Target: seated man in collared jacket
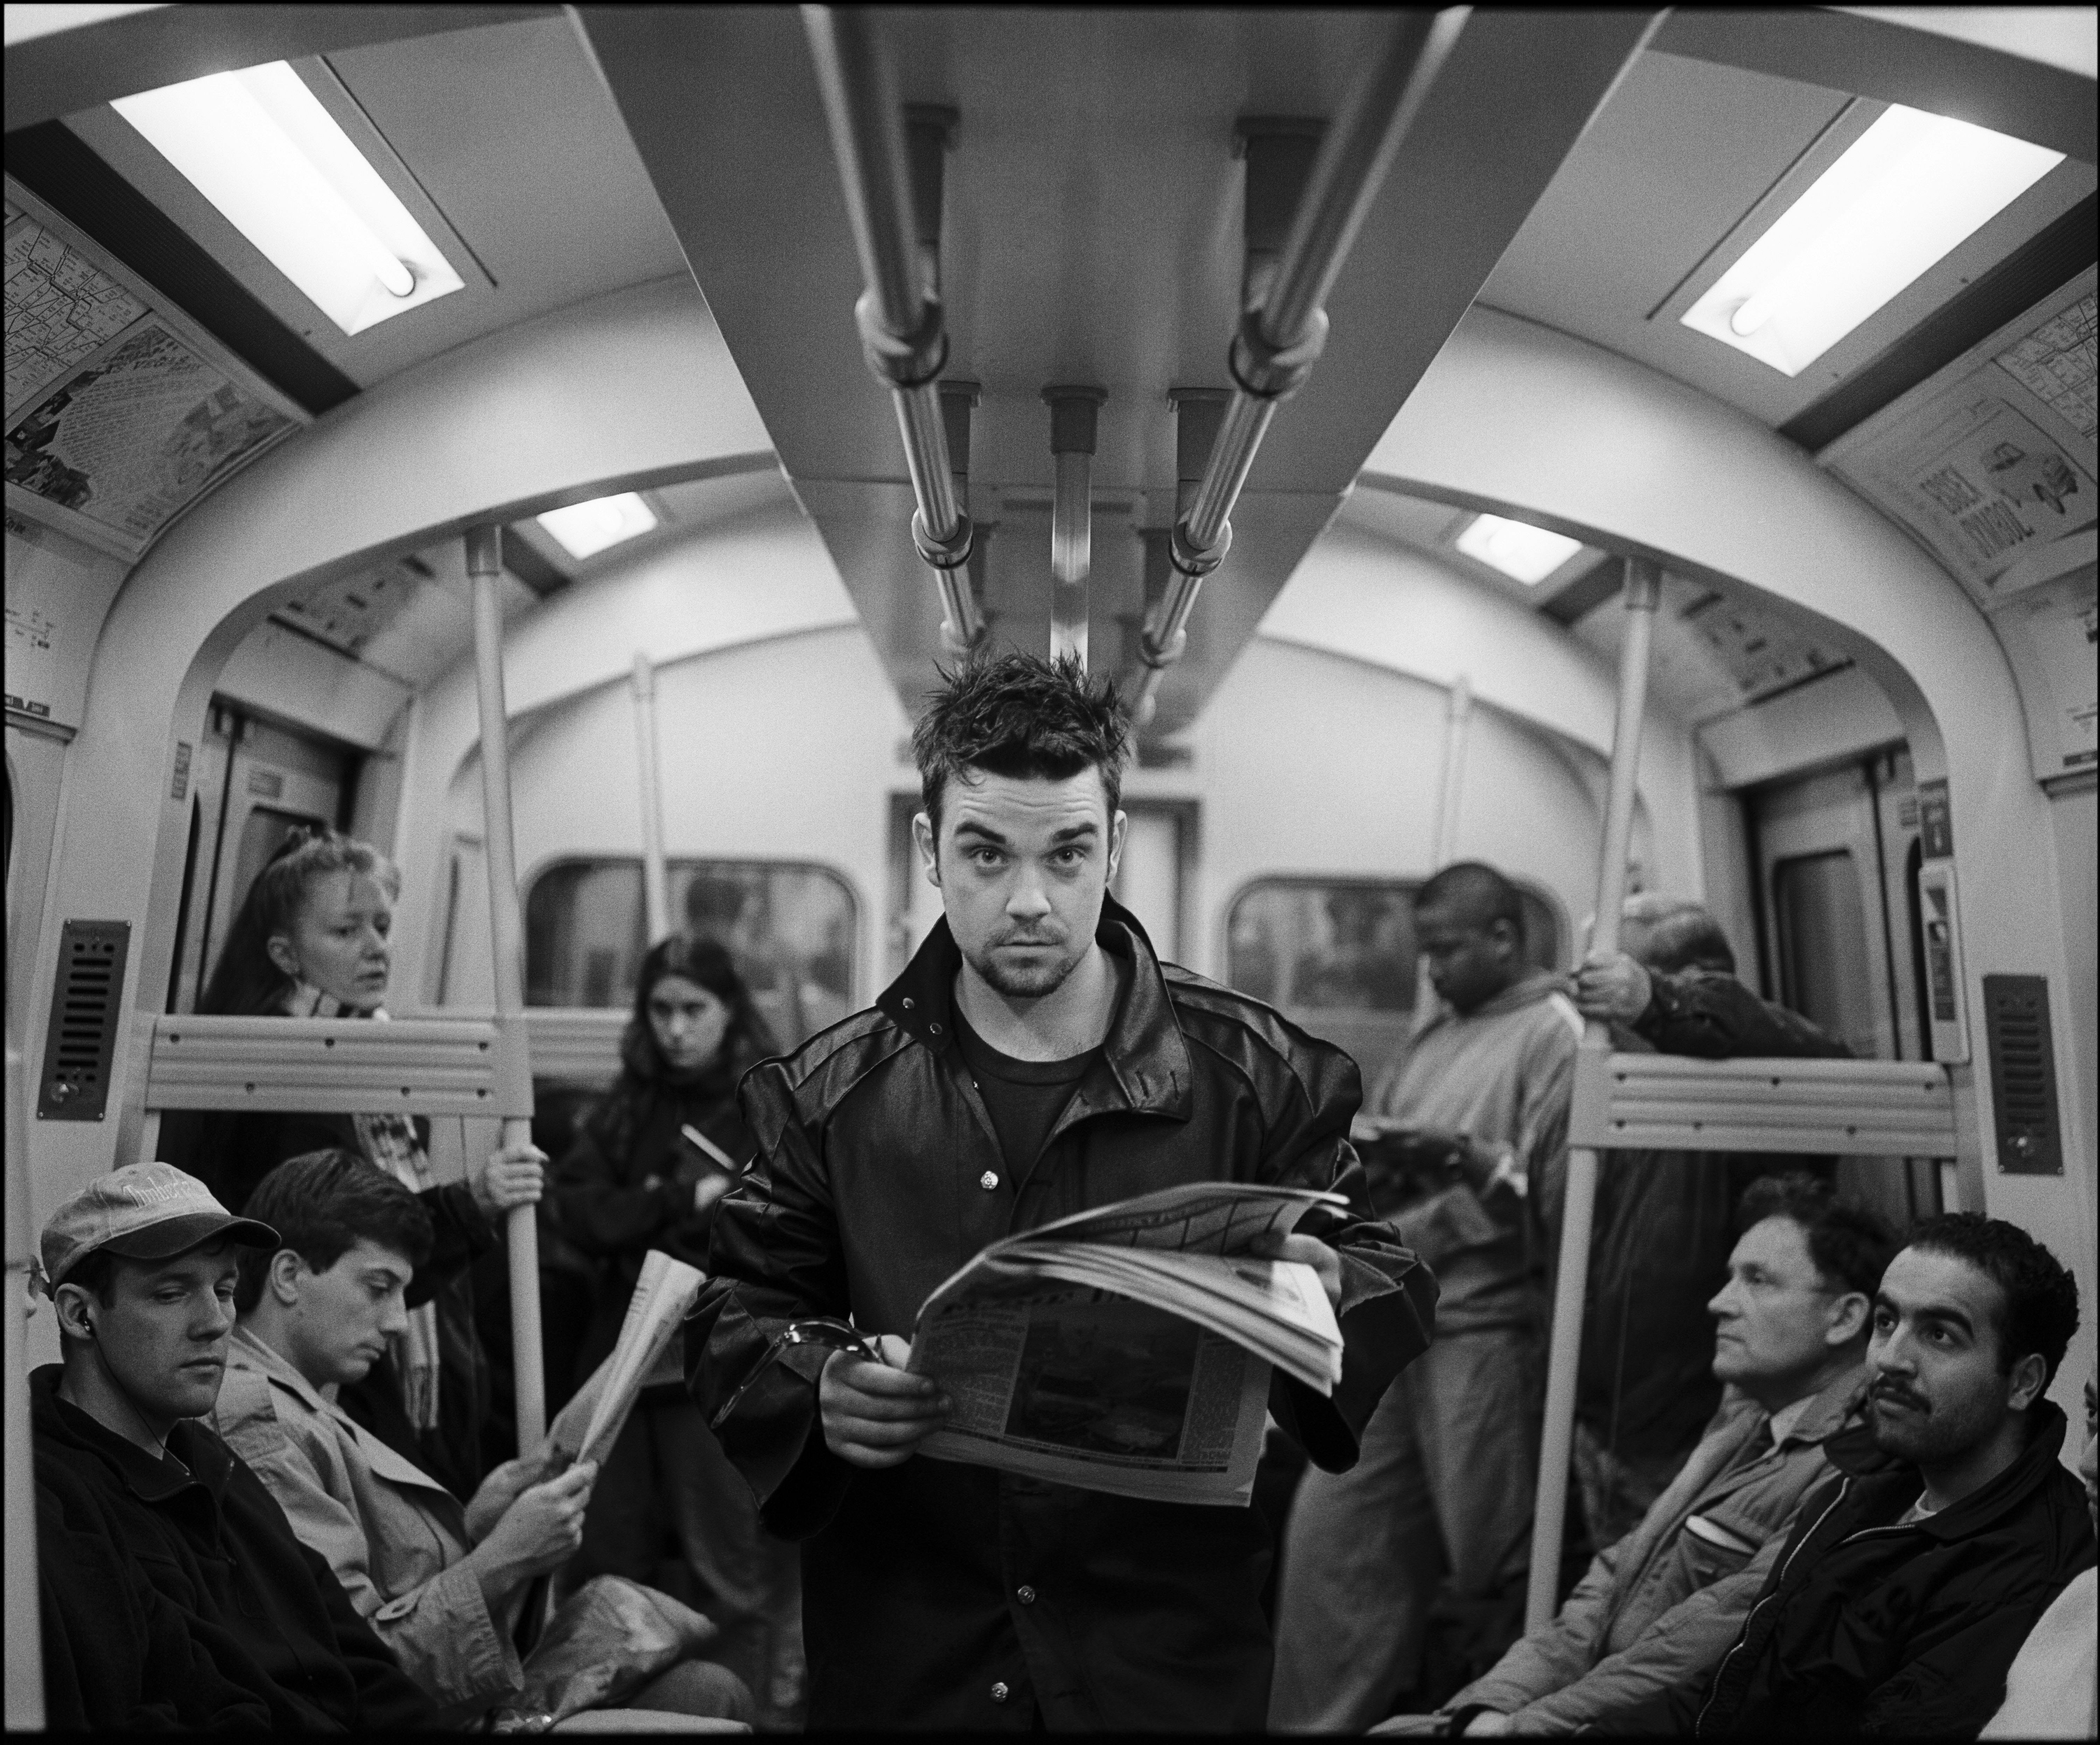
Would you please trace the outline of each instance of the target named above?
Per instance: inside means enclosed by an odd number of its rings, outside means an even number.
[[[1805,1497],[1829,1476],[1825,1443],[1859,1418],[1873,1298],[1896,1242],[1874,1215],[1836,1200],[1827,1186],[1798,1173],[1758,1181],[1744,1196],[1727,1281],[1708,1306],[1718,1324],[1711,1367],[1736,1396],[1718,1413],[1681,1471],[1632,1531],[1599,1554],[1555,1619],[1521,1637],[1489,1672],[1456,1694],[1437,1715],[1401,1716],[1374,1730],[1387,1734],[1629,1733],[1659,1721],[1655,1702],[1678,1686],[1702,1683],[1728,1649],[1785,1541]]]
[[[945,1416],[934,1385],[901,1369],[919,1306],[936,1286],[990,1242],[1067,1214],[1173,1185],[1220,1179],[1338,1189],[1350,1208],[1271,1248],[1319,1270],[1346,1340],[1343,1378],[1330,1398],[1279,1378],[1270,1409],[1321,1465],[1346,1468],[1379,1395],[1431,1336],[1435,1285],[1370,1210],[1347,1133],[1361,1097],[1354,1065],[1255,1001],[1158,961],[1140,925],[1106,895],[1126,825],[1117,803],[1127,730],[1110,691],[1092,689],[1077,666],[1013,655],[968,668],[935,698],[915,736],[925,806],[914,828],[946,914],[879,1003],[746,1076],[742,1102],[759,1152],[748,1182],[724,1203],[686,1348],[693,1393],[780,1534],[801,1540],[812,1726],[1259,1730],[1266,1713],[1272,1648],[1260,1596],[1270,1554],[1267,1531],[1251,1510],[1142,1502],[926,1458],[914,1450]],[[786,1323],[810,1314],[850,1315],[887,1361],[801,1346],[765,1367]]]

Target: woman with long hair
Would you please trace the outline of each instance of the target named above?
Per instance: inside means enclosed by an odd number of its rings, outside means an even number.
[[[527,1144],[492,1152],[465,1182],[438,1183],[428,1154],[428,1123],[392,1111],[357,1115],[243,1110],[163,1121],[161,1155],[203,1180],[229,1209],[239,1209],[265,1176],[289,1158],[336,1146],[363,1158],[418,1195],[435,1226],[436,1245],[408,1291],[409,1326],[362,1382],[343,1388],[340,1402],[355,1420],[464,1499],[472,1497],[483,1474],[482,1428],[491,1403],[488,1365],[474,1326],[470,1266],[496,1240],[492,1226],[513,1208],[536,1203],[542,1191],[545,1155]],[[370,845],[329,829],[298,830],[285,841],[246,894],[197,1008],[204,1014],[386,1018],[392,917],[400,877],[390,861]]]
[[[580,1358],[579,1382],[612,1350],[645,1254],[654,1248],[704,1270],[715,1207],[757,1150],[737,1107],[735,1086],[747,1068],[779,1050],[728,951],[717,941],[682,931],[659,941],[644,956],[621,1051],[622,1071],[554,1171],[550,1191],[568,1239],[604,1261],[608,1276]],[[757,1699],[761,1726],[789,1725],[799,1718],[803,1686],[798,1553],[761,1526],[754,1500],[681,1384],[646,1389],[601,1473],[571,1579],[610,1572],[661,1585],[658,1553],[667,1527],[695,1592],[687,1597],[724,1631],[714,1656],[743,1677]]]

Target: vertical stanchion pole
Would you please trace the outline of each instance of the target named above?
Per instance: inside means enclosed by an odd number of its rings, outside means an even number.
[[[1098,407],[1106,397],[1103,390],[1085,387],[1052,387],[1043,389],[1043,397],[1052,410],[1052,442],[1056,479],[1051,539],[1052,596],[1050,651],[1052,660],[1074,657],[1083,671],[1088,662],[1091,555],[1091,470],[1096,441]]]
[[[24,1061],[10,1036],[5,1047],[5,1297],[0,1312],[5,1323],[0,1389],[4,1389],[4,1517],[7,1544],[4,1580],[6,1632],[4,1719],[8,1733],[43,1730],[46,1719],[42,1671],[37,1528],[26,1350],[31,1234],[26,1141],[26,1091]]]
[[[1527,1631],[1549,1623],[1554,1615],[1562,1547],[1587,1267],[1599,1164],[1596,1151],[1577,1146],[1568,1152],[1526,1607]],[[1638,763],[1654,616],[1659,597],[1660,570],[1652,560],[1628,559],[1617,702],[1606,812],[1599,860],[1593,952],[1608,953],[1617,949],[1635,798]],[[1586,1025],[1576,1067],[1576,1085],[1606,1072],[1610,1045],[1609,1026],[1593,1020]]]
[[[466,535],[467,567],[471,585],[496,1011],[499,1023],[511,1030],[521,1045],[523,1009],[522,921],[516,872],[501,650],[500,528],[487,526],[471,528]],[[545,1408],[535,1208],[528,1206],[512,1209],[506,1220],[518,1445],[521,1456],[536,1451],[545,1435]],[[506,1115],[501,1128],[505,1146],[531,1142],[530,1119]]]
[[[644,868],[644,896],[648,940],[652,945],[671,931],[668,874],[664,850],[654,669],[646,652],[636,652],[631,678],[635,713]]]
[[[1449,691],[1446,723],[1430,867],[1432,872],[1450,863],[1455,852],[1457,821],[1467,753],[1472,697],[1469,678],[1460,674]]]

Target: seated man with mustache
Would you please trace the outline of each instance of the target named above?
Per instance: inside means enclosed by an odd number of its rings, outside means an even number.
[[[2032,1626],[2062,1589],[2095,1557],[2080,1484],[2059,1462],[2066,1417],[2045,1395],[2078,1323],[2076,1286],[2059,1261],[2023,1230],[2007,1222],[1960,1213],[1925,1222],[1888,1267],[1877,1297],[1868,1354],[1868,1421],[1861,1435],[1836,1439],[1828,1452],[1840,1476],[1807,1500],[1793,1535],[1696,1715],[1698,1732],[1768,1737],[1862,1732],[1974,1738],[2002,1701],[2007,1671]]]

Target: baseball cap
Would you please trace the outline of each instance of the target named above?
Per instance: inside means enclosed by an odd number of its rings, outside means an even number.
[[[126,1166],[99,1177],[60,1208],[43,1229],[40,1244],[46,1291],[51,1293],[86,1256],[103,1248],[129,1260],[165,1260],[212,1239],[227,1236],[242,1246],[277,1248],[277,1231],[255,1220],[236,1217],[226,1211],[201,1181],[165,1163],[157,1161]]]

